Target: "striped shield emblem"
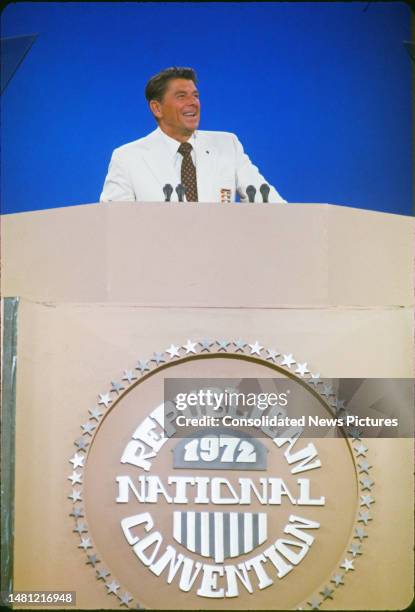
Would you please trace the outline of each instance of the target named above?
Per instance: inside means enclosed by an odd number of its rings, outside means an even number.
[[[263,513],[210,512],[174,511],[173,516],[173,536],[176,541],[184,546],[189,550],[205,557],[211,557],[218,563],[227,558],[235,557],[249,552],[264,542],[267,538],[267,515]]]

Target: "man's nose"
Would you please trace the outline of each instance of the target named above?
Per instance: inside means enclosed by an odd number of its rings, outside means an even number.
[[[194,98],[191,94],[186,100],[186,103],[198,106],[200,105],[200,102],[198,98]]]

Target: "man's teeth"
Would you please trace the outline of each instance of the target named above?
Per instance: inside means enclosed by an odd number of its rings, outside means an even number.
[[[187,113],[182,113],[186,116],[196,116],[196,113],[194,112],[185,112]]]

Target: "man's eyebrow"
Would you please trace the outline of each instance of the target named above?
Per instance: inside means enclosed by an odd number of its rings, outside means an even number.
[[[179,90],[175,92],[175,95],[184,94],[188,93],[187,92],[186,90]],[[197,90],[195,90],[190,93],[195,94],[199,95],[199,91]]]

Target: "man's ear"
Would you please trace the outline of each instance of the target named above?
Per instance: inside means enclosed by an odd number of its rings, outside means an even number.
[[[161,106],[160,102],[156,100],[151,100],[149,103],[150,108],[153,114],[156,118],[156,119],[160,119],[162,117]]]

